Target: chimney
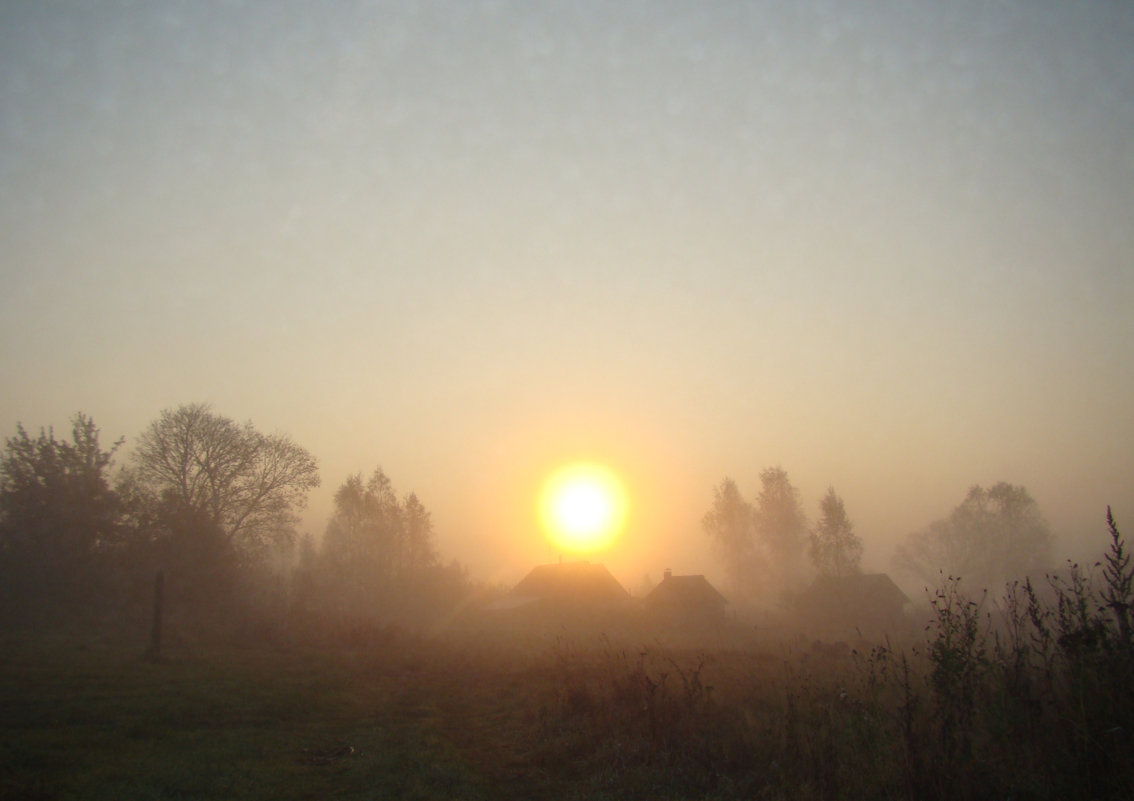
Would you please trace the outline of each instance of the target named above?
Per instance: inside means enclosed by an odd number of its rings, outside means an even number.
[[[672,569],[666,568],[663,575],[663,581],[672,578]]]

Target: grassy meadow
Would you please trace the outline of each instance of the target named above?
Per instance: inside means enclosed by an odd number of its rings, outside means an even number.
[[[1016,583],[999,599],[966,595],[958,581],[947,580],[932,599],[925,631],[905,642],[830,643],[737,628],[711,646],[679,646],[657,637],[537,631],[496,638],[486,627],[425,636],[382,626],[287,625],[189,635],[172,626],[159,658],[148,657],[146,626],[89,628],[68,634],[22,629],[0,634],[0,799],[656,799],[1134,799],[1134,638],[1131,616],[1134,574],[1115,529],[1113,548],[1100,572],[1073,571],[1043,588]]]
[[[1018,703],[993,662],[946,690],[925,648],[900,652],[880,646],[861,652],[823,645],[782,644],[776,649],[702,651],[620,646],[601,637],[527,648],[418,639],[398,632],[375,631],[346,642],[313,645],[223,642],[171,647],[160,661],[145,658],[143,643],[118,635],[8,635],[0,659],[0,799],[543,798],[1131,798],[1134,788],[1128,720],[1129,698],[1114,698],[1110,709],[1076,688],[1071,707],[1029,696]]]
[[[368,642],[347,647],[313,649],[263,644],[241,645],[221,642],[199,647],[174,647],[158,662],[144,657],[142,645],[114,636],[7,637],[0,660],[0,799],[109,798],[127,799],[418,798],[492,798],[525,776],[523,724],[534,696],[550,682],[504,670],[489,671],[433,646],[376,635]],[[536,774],[524,786],[538,786]]]

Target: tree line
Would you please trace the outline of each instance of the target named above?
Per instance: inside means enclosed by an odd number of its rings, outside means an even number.
[[[712,506],[703,519],[702,524],[724,562],[732,595],[736,598],[769,601],[798,584],[806,572],[805,556],[817,571],[824,575],[843,576],[859,573],[863,547],[841,499],[831,487],[820,503],[820,519],[811,527],[802,506],[800,493],[782,467],[766,468],[760,475],[761,488],[754,503],[745,500],[735,481],[727,477],[715,488]]]
[[[6,620],[35,620],[77,611],[87,615],[143,606],[156,572],[164,571],[173,607],[202,616],[231,617],[233,610],[255,606],[315,618],[422,621],[453,607],[469,589],[466,572],[455,561],[444,566],[436,550],[431,515],[414,492],[400,497],[383,470],[348,476],[335,493],[333,513],[319,544],[295,531],[309,492],[321,484],[316,458],[284,434],[266,434],[216,413],[207,404],[188,404],[165,410],[142,431],[121,467],[114,469],[125,439],[103,447],[95,421],[81,412],[73,417],[69,437],[58,437],[50,427],[33,436],[20,424],[0,454],[0,616]],[[729,477],[716,486],[702,526],[721,555],[731,597],[739,601],[775,602],[801,585],[811,573],[837,577],[860,573],[864,547],[841,497],[830,486],[820,502],[818,520],[809,522],[799,492],[781,466],[761,471],[759,493],[749,502]],[[987,489],[975,485],[949,516],[907,536],[894,553],[893,568],[930,586],[948,576],[962,576],[970,587],[989,587],[1049,566],[1052,537],[1038,506],[1025,488],[1001,482]]]
[[[799,492],[781,466],[760,472],[761,489],[753,502],[746,501],[734,480],[726,477],[714,489],[712,503],[701,524],[721,557],[734,598],[772,603],[799,586],[809,571],[821,576],[842,577],[860,573],[864,545],[846,511],[844,501],[831,486],[820,501],[818,521],[810,525]],[[949,577],[964,578],[968,587],[991,588],[1050,567],[1052,533],[1035,500],[1024,487],[1000,481],[987,489],[975,484],[950,515],[906,536],[896,549],[891,564],[900,573],[933,588]]]
[[[466,575],[459,565],[441,566],[429,512],[413,492],[400,499],[380,468],[364,483],[359,475],[348,477],[336,493],[334,512],[320,546],[295,531],[309,492],[320,485],[318,465],[312,454],[283,434],[266,434],[216,413],[207,404],[188,404],[164,411],[143,430],[121,468],[114,467],[125,440],[103,447],[95,421],[81,412],[72,418],[70,437],[58,437],[51,427],[33,436],[20,424],[0,454],[0,617],[7,622],[87,617],[144,608],[157,573],[162,572],[171,612],[201,620],[233,619],[256,609],[291,615],[347,614],[377,622],[427,615],[465,590]]]

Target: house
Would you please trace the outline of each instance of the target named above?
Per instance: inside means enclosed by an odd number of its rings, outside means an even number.
[[[720,622],[725,618],[725,608],[728,600],[708,582],[704,575],[673,575],[671,570],[666,569],[662,580],[643,601],[643,606],[648,616],[659,622],[681,625]]]
[[[539,619],[570,617],[575,619],[590,618],[598,621],[623,614],[631,604],[630,595],[603,565],[582,561],[576,562],[547,564],[536,567],[503,597],[487,605],[484,611],[501,617]]]
[[[909,599],[887,574],[858,574],[844,576],[825,576],[818,579],[796,598],[796,611],[801,623],[813,632],[841,639],[859,634],[868,638],[888,633],[900,633],[910,626],[904,611]]]

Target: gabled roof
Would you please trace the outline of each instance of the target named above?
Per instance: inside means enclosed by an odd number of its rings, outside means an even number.
[[[804,600],[813,602],[836,603],[868,600],[873,603],[880,603],[901,607],[910,600],[887,574],[856,574],[844,576],[825,576],[818,579],[800,595]]]
[[[582,561],[567,563],[556,563],[537,566],[513,588],[508,597],[515,598],[533,598],[545,599],[560,603],[617,603],[629,601],[629,594],[603,565]]]
[[[667,574],[646,598],[645,602],[647,606],[659,606],[692,608],[707,607],[720,607],[727,603],[727,599],[708,582],[704,575],[671,575]]]

